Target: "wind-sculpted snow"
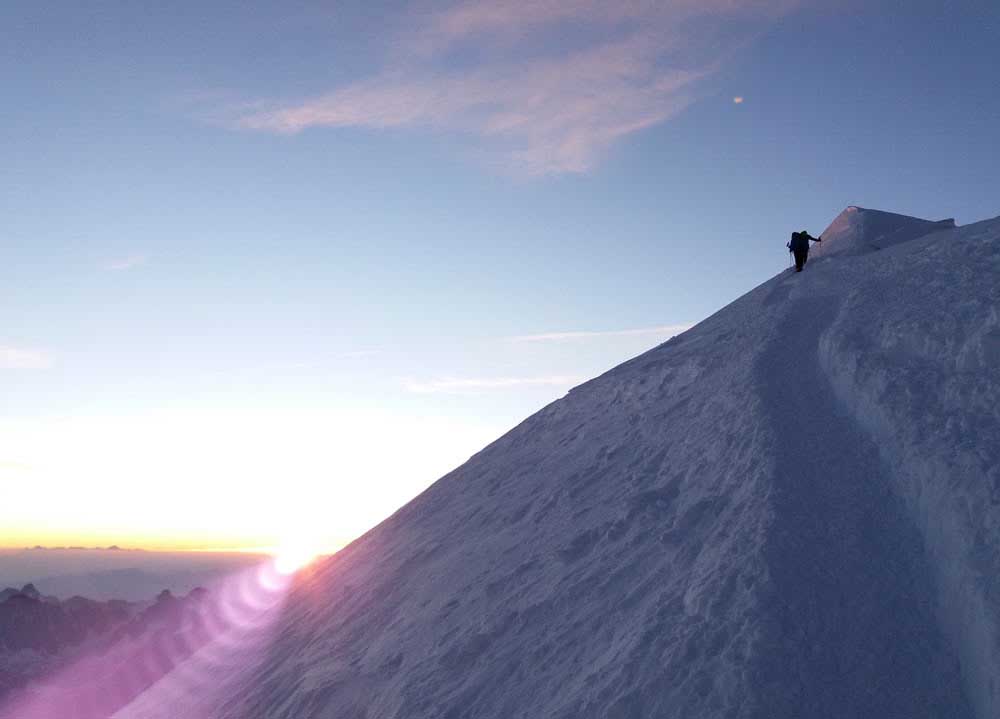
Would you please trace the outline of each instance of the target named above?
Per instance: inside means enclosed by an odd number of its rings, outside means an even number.
[[[803,274],[784,272],[688,332],[574,390],[489,446],[347,549],[298,578],[264,654],[246,656],[242,670],[213,678],[213,691],[181,707],[156,686],[116,716],[125,719],[201,716],[223,719],[535,717],[543,718],[828,719],[839,718],[996,719],[1000,528],[997,295],[1000,278],[1000,220],[897,244],[888,250],[815,258]],[[902,237],[917,221],[902,217],[897,231],[885,224],[896,215],[878,213],[879,235]]]

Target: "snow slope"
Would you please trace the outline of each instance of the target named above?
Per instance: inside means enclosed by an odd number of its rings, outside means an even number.
[[[804,273],[783,272],[686,333],[582,386],[522,423],[339,554],[299,577],[264,655],[245,655],[241,670],[214,667],[208,655],[191,658],[186,673],[204,682],[179,695],[163,681],[119,714],[120,719],[232,719],[537,717],[825,719],[834,717],[992,719],[1000,716],[1000,301],[1000,219],[958,229],[853,207],[839,217]]]

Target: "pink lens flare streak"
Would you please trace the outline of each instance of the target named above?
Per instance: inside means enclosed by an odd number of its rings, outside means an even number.
[[[0,704],[0,719],[104,719],[129,713],[123,710],[152,685],[159,684],[167,696],[175,696],[183,707],[193,696],[203,697],[217,689],[211,680],[218,670],[245,664],[266,651],[271,634],[295,576],[278,570],[273,559],[225,578],[211,593],[157,605],[141,615],[123,627],[111,644],[90,650],[44,678],[35,681]]]

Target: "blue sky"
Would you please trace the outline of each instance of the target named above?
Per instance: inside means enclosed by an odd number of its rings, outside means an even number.
[[[117,501],[98,523],[25,488],[18,507],[5,501],[0,520],[24,539],[83,535],[121,544],[132,536],[233,544],[276,543],[296,517],[295,499],[322,491],[342,513],[322,541],[336,542],[363,529],[506,428],[579,382],[696,322],[784,268],[787,233],[805,227],[817,233],[849,203],[965,223],[1000,214],[996,167],[1000,10],[994,2],[799,2],[795,0],[628,2],[498,0],[494,2],[56,3],[13,1],[0,9],[0,80],[4,89],[0,146],[0,388],[1,394],[0,481],[26,487],[84,484],[99,493],[123,495],[156,479],[188,497],[194,488],[215,488],[198,502],[164,499],[156,512],[141,494]],[[420,462],[388,462],[373,446],[427,447]],[[291,487],[278,520],[264,528],[272,483]],[[226,503],[251,491],[259,498],[242,509]],[[299,476],[279,466],[291,454]]]

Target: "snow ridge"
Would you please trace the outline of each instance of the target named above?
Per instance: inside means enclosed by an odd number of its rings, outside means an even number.
[[[1000,342],[1000,219],[956,229],[912,218],[851,207],[834,223],[822,258],[802,273],[784,272],[680,336],[571,391],[486,448],[365,536],[297,581],[265,656],[248,656],[242,671],[203,672],[212,679],[184,705],[156,687],[118,715],[119,719],[375,717],[508,719],[531,718],[839,719],[845,716],[902,719],[994,719],[1000,715],[996,683],[1000,673]]]
[[[954,219],[930,221],[887,212],[852,206],[844,210],[822,234],[822,242],[814,247],[813,254],[820,257],[866,254],[926,236],[931,233],[956,229]]]

